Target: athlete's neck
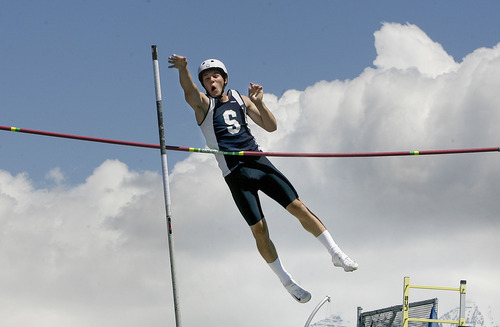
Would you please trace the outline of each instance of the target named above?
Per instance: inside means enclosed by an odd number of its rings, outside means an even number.
[[[219,100],[219,101],[224,103],[229,101],[229,96],[225,93],[224,93],[220,96],[216,98]]]

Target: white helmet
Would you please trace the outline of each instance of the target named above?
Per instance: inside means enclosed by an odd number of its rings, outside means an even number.
[[[225,66],[220,60],[214,59],[207,59],[201,63],[198,69],[198,76],[199,80],[203,85],[202,78],[202,74],[205,70],[212,69],[216,69],[220,71],[223,76],[224,80],[228,75],[227,70]]]

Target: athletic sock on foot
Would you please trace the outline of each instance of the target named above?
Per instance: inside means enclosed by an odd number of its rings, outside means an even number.
[[[326,230],[321,234],[317,238],[325,247],[328,251],[332,257],[332,261],[335,267],[343,267],[345,272],[351,272],[357,270],[358,264],[348,257],[340,248],[334,241],[330,233]]]
[[[292,279],[290,274],[286,271],[278,257],[274,262],[268,264],[273,271],[278,277],[283,285]]]
[[[332,256],[337,255],[338,255],[342,252],[337,244],[336,244],[328,230],[326,230],[316,238],[319,240]]]
[[[273,262],[268,264],[273,271],[278,277],[285,288],[290,294],[294,299],[300,303],[304,303],[308,302],[311,298],[311,294],[300,286],[293,280],[291,276],[284,268],[279,258],[278,258]]]

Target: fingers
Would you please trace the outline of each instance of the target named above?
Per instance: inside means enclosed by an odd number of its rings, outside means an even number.
[[[257,84],[251,83],[250,82],[250,86],[248,90],[249,92],[249,94],[257,94],[263,91],[263,87]]]
[[[177,60],[181,58],[182,58],[182,57],[175,54],[173,54],[167,58],[172,61]]]
[[[257,84],[251,83],[250,84],[250,89],[262,90],[263,88],[263,87]]]
[[[168,57],[168,62],[172,65],[167,68],[182,68],[186,66],[187,65],[187,61],[186,57],[181,56],[174,54],[172,54],[172,55]]]
[[[257,84],[251,83],[250,82],[250,86],[248,90],[248,94],[252,101],[262,100],[263,96],[263,87]]]

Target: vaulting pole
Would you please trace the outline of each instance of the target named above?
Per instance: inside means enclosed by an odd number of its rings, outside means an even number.
[[[159,68],[157,48],[156,45],[152,45],[152,54],[154,74],[156,101],[158,124],[160,143],[161,159],[163,180],[166,216],[167,225],[168,231],[167,230],[168,239],[171,274],[173,293],[176,327],[181,327],[181,322],[179,304],[179,298],[177,290],[174,249],[174,243],[171,216],[171,205],[169,183],[168,168],[166,151],[163,119],[162,104]]]

